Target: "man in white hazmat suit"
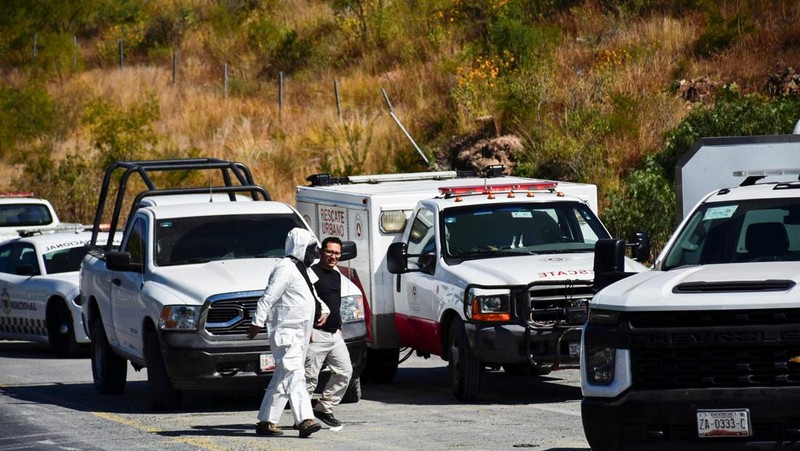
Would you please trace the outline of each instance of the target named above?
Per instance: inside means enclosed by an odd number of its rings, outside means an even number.
[[[295,424],[299,426],[299,437],[304,438],[321,429],[320,424],[314,421],[314,415],[306,385],[304,371],[305,358],[318,304],[322,312],[317,324],[324,324],[329,311],[326,305],[318,301],[312,287],[317,275],[307,269],[319,255],[319,243],[310,231],[296,227],[288,233],[285,244],[286,257],[281,259],[270,274],[268,284],[258,302],[255,316],[247,333],[248,338],[253,339],[262,327],[267,326],[271,350],[276,362],[276,368],[263,399],[258,415],[259,422],[255,428],[258,435],[282,435],[283,431],[277,426],[287,402],[290,402]]]

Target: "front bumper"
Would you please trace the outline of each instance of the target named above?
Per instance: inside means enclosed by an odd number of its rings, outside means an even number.
[[[757,388],[717,389],[687,389],[631,391],[616,398],[584,398],[582,402],[582,418],[585,435],[593,449],[624,450],[680,450],[684,451],[776,450],[800,449],[800,387],[763,387]],[[753,436],[737,438],[699,438],[697,429],[696,414],[697,409],[749,409]]]
[[[581,338],[582,326],[569,326],[536,329],[516,324],[491,325],[486,323],[470,322],[465,324],[467,336],[474,353],[479,360],[488,364],[523,364],[528,363],[553,365],[553,369],[564,368],[576,368],[579,363],[579,345]],[[570,343],[574,344],[571,349]]]
[[[161,334],[162,342],[162,352],[169,376],[175,389],[195,389],[199,390],[214,389],[261,389],[265,388],[272,373],[260,373],[260,355],[269,353],[269,343],[267,339],[211,341],[196,333],[171,332]]]

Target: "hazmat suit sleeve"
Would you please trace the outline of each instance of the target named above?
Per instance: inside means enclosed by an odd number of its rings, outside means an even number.
[[[270,275],[269,280],[264,292],[258,300],[256,312],[251,324],[261,327],[264,327],[270,310],[277,299],[281,297],[286,290],[291,281],[293,268],[291,266],[285,265],[282,260],[274,269]]]

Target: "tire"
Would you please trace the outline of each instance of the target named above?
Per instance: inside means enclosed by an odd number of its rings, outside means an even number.
[[[362,395],[360,377],[352,377],[346,391],[342,398],[341,403],[356,403],[360,400]]]
[[[448,343],[449,349],[449,356],[448,367],[451,385],[453,393],[457,400],[464,402],[469,402],[477,400],[479,394],[481,377],[483,368],[481,363],[474,355],[469,345],[465,330],[463,323],[460,319],[455,319],[452,324],[449,331]]]
[[[174,388],[169,378],[156,331],[152,329],[148,329],[145,333],[145,342],[144,351],[146,362],[148,385],[149,385],[150,409],[158,411],[173,410],[181,406],[181,395],[180,391]]]
[[[75,357],[81,349],[75,338],[75,334],[73,318],[71,313],[64,301],[59,299],[51,302],[47,307],[46,320],[46,325],[49,343],[57,356],[64,358]]]
[[[376,383],[391,383],[395,376],[399,362],[399,348],[391,349],[367,349],[367,358],[364,379]]]
[[[103,325],[102,320],[99,318],[92,322],[91,347],[91,358],[92,374],[96,390],[102,394],[119,394],[123,392],[125,387],[127,374],[127,360],[116,354],[110,346]]]

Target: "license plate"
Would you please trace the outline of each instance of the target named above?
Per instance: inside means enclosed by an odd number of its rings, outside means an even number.
[[[274,356],[271,354],[260,354],[260,370],[263,372],[270,371],[274,371],[276,366]]]
[[[580,341],[574,341],[568,343],[569,347],[569,353],[571,357],[577,357],[580,355],[581,349],[581,345]]]
[[[749,409],[729,409],[725,410],[698,410],[696,413],[699,437],[746,437],[751,436],[751,429]]]

